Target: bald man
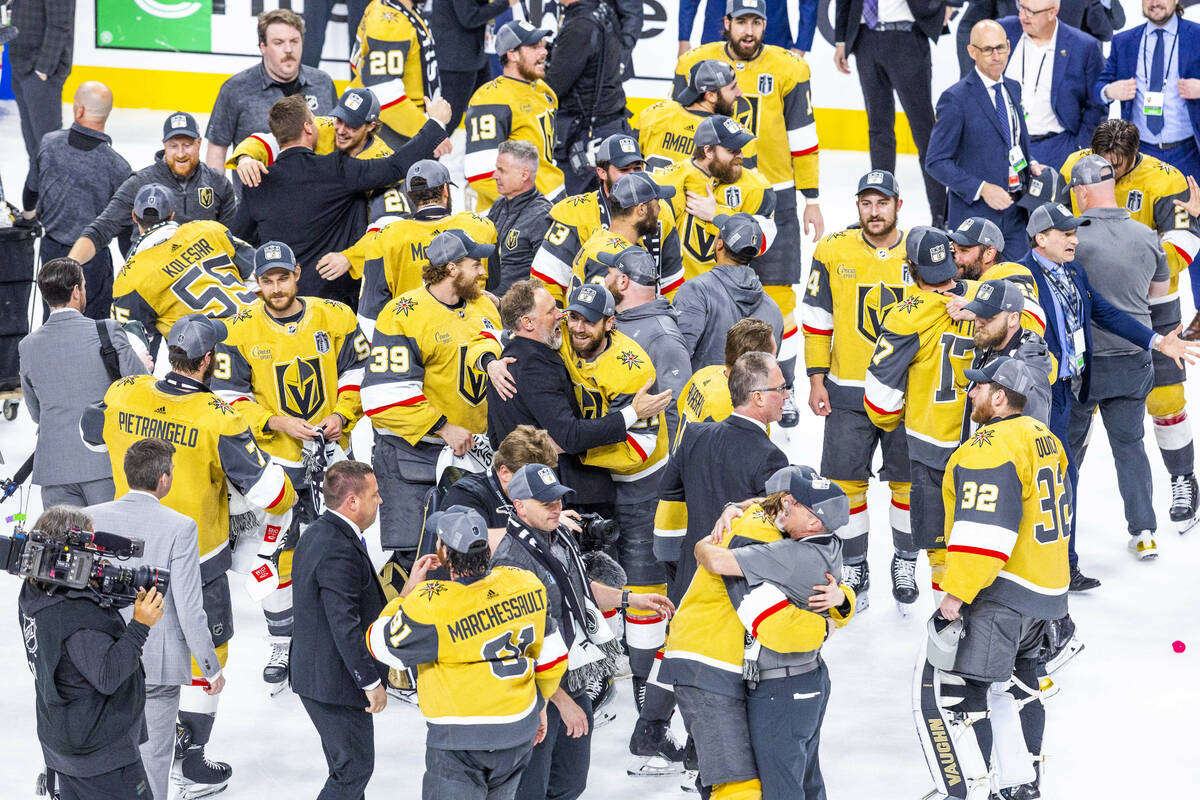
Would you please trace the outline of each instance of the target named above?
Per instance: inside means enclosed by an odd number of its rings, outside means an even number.
[[[952,229],[968,217],[979,216],[996,222],[1005,236],[1004,258],[1016,261],[1030,249],[1025,231],[1026,210],[1016,203],[1042,168],[1031,160],[1029,135],[1022,110],[1020,83],[1003,75],[1011,49],[1005,29],[994,20],[982,20],[972,28],[968,52],[975,67],[942,94],[937,103],[936,118],[927,153],[926,170],[950,190],[946,226]]]
[[[73,100],[73,122],[69,129],[53,131],[44,136],[31,162],[23,193],[24,215],[28,218],[36,216],[45,229],[40,250],[41,264],[66,255],[87,224],[100,214],[118,188],[131,174],[130,164],[112,148],[105,126],[113,105],[113,94],[106,85],[88,80],[78,87]],[[87,290],[86,317],[102,319],[109,317],[112,297],[113,268],[109,250],[105,247],[83,265]]]

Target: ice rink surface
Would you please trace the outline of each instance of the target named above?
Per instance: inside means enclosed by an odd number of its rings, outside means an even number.
[[[1049,800],[1192,797],[1200,786],[1200,763],[1193,740],[1200,711],[1200,580],[1200,528],[1181,538],[1168,519],[1169,488],[1148,420],[1146,432],[1160,524],[1158,560],[1138,564],[1126,549],[1127,537],[1110,448],[1103,434],[1096,431],[1082,472],[1078,532],[1082,568],[1104,584],[1086,595],[1072,595],[1070,609],[1087,648],[1055,677],[1062,691],[1047,703],[1043,796]],[[919,746],[910,709],[913,668],[931,606],[927,564],[920,565],[922,595],[912,616],[901,616],[891,599],[888,573],[891,553],[886,485],[872,484],[871,608],[834,636],[824,649],[834,687],[823,730],[822,765],[829,797],[835,800],[917,800],[932,786]],[[233,580],[236,621],[224,691],[208,755],[234,766],[227,800],[315,797],[327,773],[317,737],[297,698],[289,692],[271,699],[260,676],[268,651],[262,614]],[[33,686],[16,620],[17,579],[0,577],[0,800],[33,798],[33,782],[41,763],[34,722]],[[587,798],[682,798],[679,777],[635,778],[626,776],[628,739],[635,719],[628,680],[620,682],[616,720],[595,732]],[[393,701],[375,720],[376,766],[368,797],[411,798],[419,796],[424,754],[425,727],[418,709]],[[836,142],[822,142],[822,207],[828,232],[856,221],[852,192],[869,165],[866,152],[835,152]],[[107,130],[134,170],[146,165],[159,147],[162,112],[116,110]],[[19,200],[26,164],[13,102],[0,102],[0,172],[7,195]],[[802,386],[800,427],[774,431],[793,462],[819,465],[823,424],[807,410]],[[33,449],[36,428],[23,405],[15,422],[0,421],[0,474],[11,475]],[[897,172],[904,200],[899,223],[904,228],[930,221],[916,159],[901,155]],[[371,445],[368,425],[360,425],[354,436],[358,458],[366,459]],[[41,507],[36,489],[28,499],[28,517],[34,521]],[[367,534],[378,564],[384,561],[374,529]],[[1185,322],[1192,314],[1187,279],[1182,289]],[[18,511],[19,497],[0,506],[0,518]],[[1179,655],[1171,647],[1177,639],[1189,647]],[[1193,384],[1188,393],[1200,409],[1200,395]],[[806,268],[813,245],[806,241],[803,256]],[[454,163],[461,170],[461,133]]]

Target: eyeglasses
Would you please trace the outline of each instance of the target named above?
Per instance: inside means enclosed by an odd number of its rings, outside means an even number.
[[[1018,14],[1030,17],[1036,17],[1049,11],[1054,10],[1054,6],[1036,10],[1030,8],[1020,3],[1018,6]]]
[[[777,387],[772,387],[758,388],[751,390],[757,392],[787,392],[787,385],[781,385]]]
[[[969,45],[985,57],[989,57],[994,54],[998,54],[1002,55],[1008,53],[1010,48],[1008,42],[1003,43],[995,46],[987,47],[983,47],[973,44]]]

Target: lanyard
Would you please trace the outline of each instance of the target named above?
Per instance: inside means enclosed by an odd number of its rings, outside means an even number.
[[[1021,82],[1023,90],[1026,84],[1026,71],[1027,61],[1026,57],[1029,39],[1027,37],[1023,37],[1021,41],[1022,53],[1022,63]],[[1043,70],[1047,54],[1054,47],[1050,47],[1047,51],[1043,51],[1036,76],[1032,94],[1036,94],[1040,85],[1040,80]]]
[[[1164,63],[1163,81],[1165,89],[1166,80],[1178,40],[1178,34],[1172,34],[1164,28],[1164,35],[1171,34],[1172,38],[1170,49],[1167,54]],[[1149,37],[1143,37],[1142,55],[1143,69],[1145,73],[1147,84],[1147,90],[1149,90],[1150,70],[1147,64],[1147,51],[1149,48]],[[1157,28],[1152,29],[1148,24],[1147,33],[1153,34],[1153,30],[1157,30]]]

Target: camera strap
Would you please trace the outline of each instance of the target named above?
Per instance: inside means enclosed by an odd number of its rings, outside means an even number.
[[[113,344],[104,320],[97,320],[95,324],[97,333],[101,342],[100,355],[103,363],[110,380],[115,382],[122,377],[117,352]]]

